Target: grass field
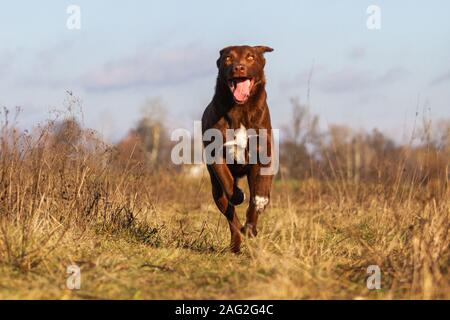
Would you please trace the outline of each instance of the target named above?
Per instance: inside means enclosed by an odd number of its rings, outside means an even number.
[[[244,241],[242,253],[237,255],[229,252],[229,232],[226,220],[213,204],[208,177],[191,178],[184,174],[161,170],[153,172],[127,162],[121,167],[113,166],[110,147],[97,142],[84,140],[83,147],[52,142],[44,128],[39,135],[18,135],[14,130],[3,129],[0,176],[0,299],[309,299],[450,299],[449,252],[450,202],[448,180],[421,184],[405,179],[393,179],[390,184],[308,179],[302,180],[277,179],[273,187],[272,202],[261,218],[258,237]],[[68,290],[66,283],[69,276],[67,269],[72,264],[81,268],[81,286],[79,290]],[[366,283],[369,276],[366,269],[371,265],[378,265],[381,271],[381,289],[369,290]],[[246,208],[240,205],[238,212],[242,219]]]

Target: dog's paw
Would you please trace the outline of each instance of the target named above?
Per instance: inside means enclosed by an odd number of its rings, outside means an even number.
[[[258,232],[257,231],[256,226],[253,225],[249,223],[246,223],[241,229],[241,233],[247,237],[248,238],[256,237]]]
[[[245,200],[245,193],[240,189],[236,186],[234,186],[233,194],[229,200],[230,201],[232,205],[236,206],[242,204]]]
[[[240,253],[240,247],[243,239],[242,235],[238,232],[234,232],[231,237],[231,239],[230,248],[233,253]]]

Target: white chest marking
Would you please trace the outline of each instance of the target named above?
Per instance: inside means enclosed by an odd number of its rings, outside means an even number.
[[[247,129],[241,124],[239,129],[234,130],[234,140],[228,141],[223,145],[226,146],[236,146],[236,147],[245,149],[247,146],[248,137],[247,134]]]
[[[243,124],[241,124],[239,129],[234,130],[234,140],[228,141],[223,145],[226,146],[235,146],[232,148],[227,148],[228,150],[232,155],[232,157],[238,161],[238,163],[244,163],[245,161],[245,150],[247,147],[248,139],[247,130]]]
[[[246,128],[241,124],[240,128],[236,130],[235,139],[237,148],[245,149],[247,147],[248,137]]]

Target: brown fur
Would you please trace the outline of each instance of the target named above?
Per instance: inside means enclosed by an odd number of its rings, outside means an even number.
[[[266,99],[264,67],[265,63],[264,53],[274,50],[264,46],[230,46],[221,50],[217,65],[219,70],[214,97],[205,110],[202,119],[202,128],[203,132],[211,128],[219,129],[225,138],[226,129],[239,129],[241,124],[247,129],[268,129],[268,155],[271,156],[271,124],[269,111]],[[257,231],[256,227],[259,213],[263,210],[257,211],[254,200],[256,195],[269,199],[272,180],[273,175],[260,175],[260,168],[266,165],[261,164],[258,159],[258,164],[237,164],[215,163],[207,166],[211,180],[213,197],[218,208],[226,217],[229,223],[231,235],[231,248],[233,252],[239,252],[243,234],[256,237]],[[228,84],[229,80],[237,77],[244,77],[253,79],[253,84],[247,101],[238,104],[233,97]],[[250,197],[246,217],[246,223],[242,226],[235,212],[235,206],[241,204],[244,200],[244,195],[237,185],[238,178],[246,176],[249,185]]]

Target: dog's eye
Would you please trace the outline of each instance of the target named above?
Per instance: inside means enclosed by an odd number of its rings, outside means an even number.
[[[254,56],[250,55],[248,56],[247,57],[248,62],[249,61],[253,61],[254,60]]]
[[[226,62],[230,62],[231,60],[231,56],[226,56],[225,60]]]

